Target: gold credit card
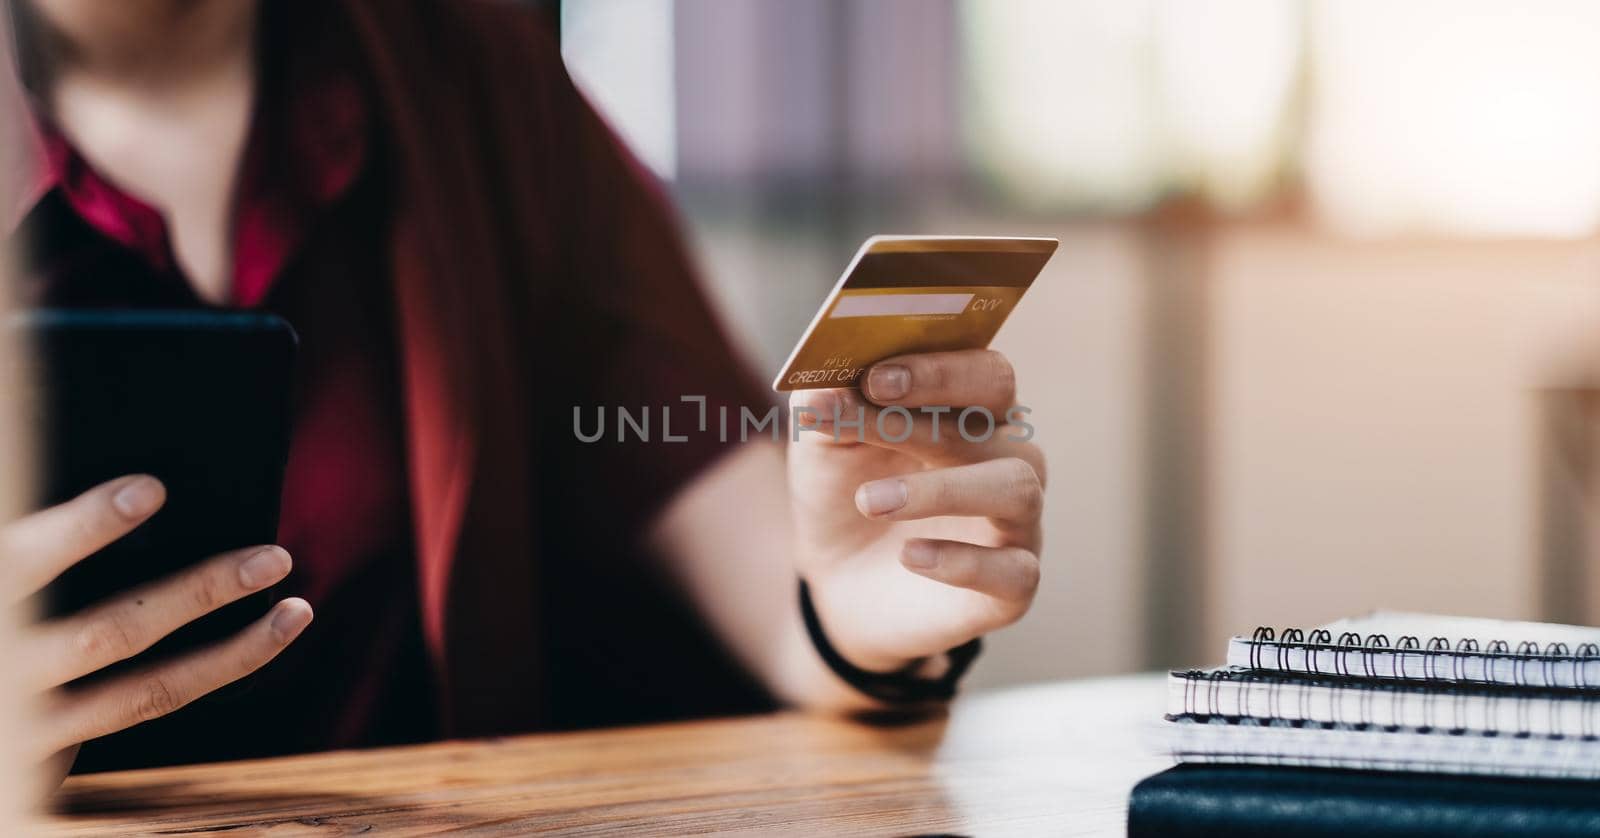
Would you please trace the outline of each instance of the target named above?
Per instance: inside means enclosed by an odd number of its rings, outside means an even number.
[[[807,328],[772,386],[778,391],[856,386],[865,368],[896,355],[986,348],[1060,243],[1054,238],[991,237],[873,236],[864,243]]]

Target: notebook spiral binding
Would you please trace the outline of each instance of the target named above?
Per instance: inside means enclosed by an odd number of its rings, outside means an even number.
[[[1389,682],[1378,681],[1320,682],[1342,692],[1358,695],[1354,706],[1340,702],[1340,720],[1312,720],[1310,693],[1296,688],[1311,682],[1262,673],[1233,670],[1190,670],[1181,673],[1184,683],[1182,712],[1168,714],[1168,721],[1253,727],[1395,732],[1498,738],[1600,741],[1600,693],[1490,685],[1460,685],[1420,690],[1415,681]],[[1545,703],[1552,697],[1567,697],[1566,707],[1556,715],[1577,720],[1577,729],[1555,734],[1544,730],[1551,717],[1544,717],[1544,725],[1533,724],[1534,710],[1549,711]],[[1514,711],[1515,725],[1503,726],[1494,723],[1481,704],[1475,710],[1469,702],[1476,699],[1508,704]],[[1419,710],[1407,714],[1397,709],[1401,700],[1419,701]],[[1223,685],[1234,685],[1231,704],[1224,696]],[[1396,723],[1397,718],[1421,715],[1411,723]],[[1255,703],[1263,694],[1267,702],[1264,709]],[[1297,706],[1287,706],[1286,697],[1297,701]]]
[[[1392,642],[1386,634],[1376,633],[1364,636],[1348,630],[1335,639],[1329,630],[1286,628],[1277,633],[1269,626],[1258,626],[1250,637],[1250,666],[1254,669],[1271,669],[1348,677],[1417,679],[1417,673],[1404,666],[1409,655],[1420,659],[1422,680],[1463,683],[1501,683],[1487,674],[1508,675],[1512,684],[1527,686],[1543,686],[1558,683],[1556,666],[1570,667],[1574,676],[1570,685],[1579,689],[1600,689],[1600,677],[1591,682],[1588,664],[1600,665],[1600,645],[1586,642],[1574,648],[1557,641],[1544,646],[1526,640],[1513,649],[1505,640],[1492,640],[1481,647],[1478,641],[1467,637],[1452,643],[1447,637],[1435,636],[1424,642],[1414,635],[1402,635]],[[1290,654],[1296,651],[1304,651],[1303,667],[1291,667]],[[1323,670],[1319,652],[1332,652],[1332,670]],[[1380,671],[1379,659],[1387,659],[1389,671]],[[1469,662],[1480,661],[1477,678]],[[1448,671],[1439,669],[1444,662],[1448,662]]]

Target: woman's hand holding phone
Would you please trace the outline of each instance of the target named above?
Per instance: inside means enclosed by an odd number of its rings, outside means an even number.
[[[312,620],[311,606],[300,598],[280,600],[264,617],[223,642],[82,687],[67,687],[70,682],[137,655],[176,630],[229,603],[269,587],[288,575],[292,560],[282,548],[268,545],[233,551],[210,558],[172,576],[110,598],[81,612],[29,626],[13,651],[28,688],[41,695],[39,720],[25,749],[41,762],[54,762],[51,788],[63,777],[81,743],[169,713],[262,667],[295,639]],[[153,477],[138,475],[111,480],[74,499],[0,526],[0,591],[15,605],[37,594],[65,570],[133,530],[157,512],[165,501],[165,488]]]

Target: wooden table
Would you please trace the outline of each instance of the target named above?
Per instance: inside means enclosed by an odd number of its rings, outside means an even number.
[[[1141,731],[1163,712],[1164,690],[1160,676],[1141,676],[1060,683],[976,694],[957,701],[947,717],[896,723],[863,723],[787,714],[588,732],[553,734],[93,775],[69,779],[44,832],[63,835],[341,835],[373,833],[522,835],[550,829],[582,835],[660,835],[713,832],[768,835],[925,834],[996,835],[1121,835],[1129,789],[1140,778],[1163,768],[1167,760],[1147,754]]]

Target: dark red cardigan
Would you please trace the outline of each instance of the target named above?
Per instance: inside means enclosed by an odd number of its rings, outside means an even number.
[[[440,680],[446,733],[461,735],[754,707],[758,694],[698,627],[662,574],[636,547],[639,534],[663,502],[727,447],[704,435],[683,443],[578,443],[572,429],[573,407],[677,405],[681,395],[705,395],[711,404],[765,406],[768,397],[746,376],[699,288],[663,194],[572,86],[553,41],[530,13],[504,2],[344,0],[365,47],[393,141],[402,205],[396,208],[394,255],[425,642]],[[590,684],[576,694],[548,681],[568,677]],[[616,701],[617,712],[584,716]]]
[[[766,407],[767,395],[744,373],[696,282],[668,204],[648,173],[629,155],[570,83],[552,40],[528,10],[493,0],[342,0],[378,96],[393,206],[392,260],[423,635],[439,692],[442,730],[452,737],[759,709],[768,699],[726,656],[656,563],[639,546],[640,534],[665,501],[729,446],[701,434],[684,443],[580,443],[573,432],[573,408],[672,405],[683,395],[705,395],[713,412],[718,405]],[[0,125],[0,173],[28,171],[33,146]],[[17,107],[17,85],[0,81],[0,106]],[[8,179],[2,210],[15,204],[15,177]]]

